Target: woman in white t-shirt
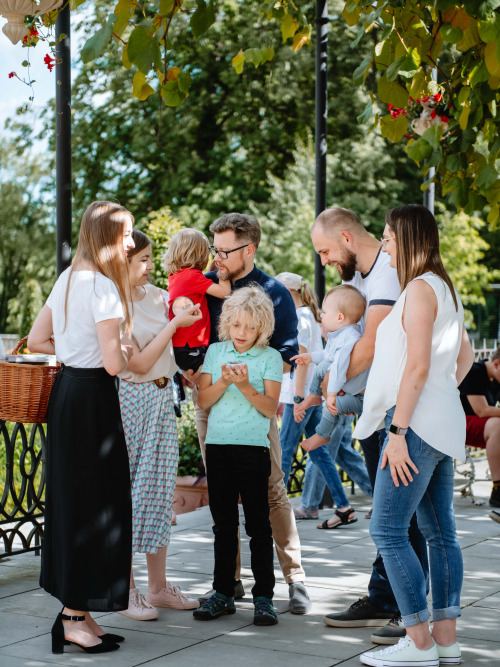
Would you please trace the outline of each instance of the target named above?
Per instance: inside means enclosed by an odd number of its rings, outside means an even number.
[[[166,579],[165,573],[167,549],[170,535],[173,499],[176,480],[179,454],[177,427],[173,404],[171,380],[177,369],[172,350],[171,339],[177,328],[190,326],[201,319],[201,313],[196,305],[181,312],[169,322],[166,312],[168,293],[148,283],[148,274],[153,269],[151,241],[141,231],[134,229],[132,235],[135,246],[128,254],[131,290],[129,299],[132,303],[133,317],[133,334],[129,341],[134,351],[126,371],[122,373],[119,392],[123,423],[129,458],[132,492],[133,526],[132,553],[146,553],[148,576],[148,588],[145,598],[138,590],[131,570],[129,601],[128,608],[120,613],[135,620],[154,620],[159,616],[155,607],[166,607],[178,609],[193,609],[199,606],[198,600],[186,597],[177,586],[171,585]]]
[[[381,651],[364,653],[359,657],[364,665],[436,666],[441,662],[458,664],[461,660],[460,648],[456,640],[456,620],[460,613],[460,597],[463,575],[462,556],[456,533],[453,505],[454,458],[465,459],[465,418],[457,388],[473,363],[473,354],[463,323],[463,307],[443,266],[439,251],[439,233],[434,217],[424,206],[414,204],[395,208],[387,214],[382,246],[397,273],[403,291],[391,312],[378,327],[373,362],[366,389],[363,411],[354,432],[354,437],[365,438],[385,425],[386,437],[376,478],[370,532],[381,554],[407,633],[397,645]],[[433,609],[433,630],[429,629],[425,576],[421,564],[409,542],[408,531],[411,517],[416,510],[419,527],[429,546]]]
[[[43,588],[61,601],[64,606],[52,629],[52,653],[63,653],[65,643],[73,643],[90,654],[118,650],[122,636],[106,633],[92,618],[88,612],[112,612],[127,608],[131,553],[131,505],[128,460],[122,424],[115,376],[126,368],[132,350],[121,344],[121,330],[130,331],[132,322],[127,303],[128,273],[126,253],[133,248],[132,231],[134,217],[123,206],[109,202],[93,202],[82,218],[78,246],[73,265],[61,274],[32,328],[28,340],[29,350],[56,355],[62,366],[51,393],[47,418],[45,519],[40,582]]]

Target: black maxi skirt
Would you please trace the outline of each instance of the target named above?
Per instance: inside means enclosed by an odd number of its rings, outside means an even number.
[[[104,368],[86,369],[63,366],[53,386],[48,407],[46,464],[46,506],[41,568],[40,585],[64,605],[72,609],[86,611],[119,611],[127,608],[131,562],[132,514],[128,456],[123,431],[116,381]]]

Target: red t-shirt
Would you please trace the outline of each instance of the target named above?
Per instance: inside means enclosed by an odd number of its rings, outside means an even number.
[[[202,318],[191,326],[178,329],[171,340],[174,347],[183,347],[187,345],[192,348],[209,345],[210,333],[210,320],[206,296],[206,292],[214,283],[203,275],[199,269],[182,269],[176,273],[169,276],[168,290],[169,294],[169,318],[173,319],[172,305],[175,299],[181,296],[190,298],[194,304],[200,304]]]

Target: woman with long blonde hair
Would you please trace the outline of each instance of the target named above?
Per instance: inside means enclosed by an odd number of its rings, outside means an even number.
[[[460,613],[460,597],[463,575],[462,556],[456,533],[453,505],[454,458],[465,459],[465,417],[457,388],[473,363],[473,354],[463,322],[463,307],[441,260],[437,224],[431,212],[423,206],[413,204],[396,208],[388,213],[381,247],[390,257],[391,266],[396,268],[402,292],[392,311],[378,327],[374,358],[366,388],[363,411],[354,432],[354,437],[365,438],[385,424],[386,436],[376,480],[370,533],[381,554],[407,633],[396,645],[377,652],[366,652],[360,656],[361,663],[377,667],[437,666],[441,663],[458,664],[462,659],[456,636],[456,620]],[[432,586],[433,628],[430,632],[424,571],[408,539],[409,521],[416,510],[419,527],[428,543]]]
[[[47,421],[45,524],[43,541],[40,583],[45,590],[62,602],[63,608],[52,627],[52,652],[63,653],[65,643],[72,643],[90,654],[116,650],[123,637],[107,633],[92,619],[89,612],[119,611],[127,608],[131,554],[131,505],[128,461],[115,376],[126,369],[131,350],[121,344],[121,330],[131,330],[131,318],[127,301],[128,287],[127,253],[134,245],[131,235],[134,219],[131,213],[118,204],[104,201],[91,203],[82,219],[78,246],[73,265],[60,275],[33,326],[28,339],[29,350],[56,355],[62,366],[51,393]]]

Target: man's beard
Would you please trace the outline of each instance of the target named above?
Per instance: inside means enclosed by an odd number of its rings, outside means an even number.
[[[357,258],[355,253],[346,248],[342,248],[342,261],[337,262],[337,269],[342,280],[346,281],[350,281],[354,278],[357,267]]]
[[[241,265],[236,269],[231,272],[226,268],[218,267],[217,273],[217,277],[221,280],[228,280],[233,281],[244,272],[245,266],[244,262],[241,262]]]

